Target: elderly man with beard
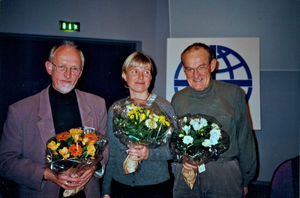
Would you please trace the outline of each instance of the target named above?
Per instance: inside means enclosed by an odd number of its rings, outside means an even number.
[[[0,174],[5,177],[17,183],[19,197],[35,197],[52,198],[60,196],[60,189],[73,189],[77,187],[85,186],[85,190],[75,196],[80,197],[100,197],[99,178],[94,174],[96,167],[93,166],[87,170],[79,177],[73,177],[67,174],[53,174],[46,164],[45,158],[46,144],[47,140],[59,133],[73,128],[85,126],[91,127],[103,134],[106,132],[106,123],[107,115],[104,99],[95,95],[80,91],[74,88],[82,73],[84,62],[84,57],[82,52],[72,42],[66,41],[62,45],[53,47],[50,53],[49,59],[45,63],[46,69],[52,80],[52,84],[37,94],[29,97],[17,102],[9,107],[7,119],[4,125],[0,146]],[[108,155],[107,148],[101,163],[103,167],[106,163]]]

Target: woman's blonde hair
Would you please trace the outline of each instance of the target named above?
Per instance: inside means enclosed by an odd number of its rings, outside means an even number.
[[[136,66],[149,67],[151,71],[151,75],[153,73],[154,69],[154,67],[151,58],[147,55],[141,52],[136,51],[129,55],[124,62],[122,68],[122,74],[127,72],[128,68],[134,66]]]

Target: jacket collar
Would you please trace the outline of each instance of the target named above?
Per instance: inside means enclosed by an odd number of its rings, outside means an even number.
[[[53,121],[51,108],[49,96],[49,90],[50,84],[48,87],[40,92],[39,108],[39,112],[38,114],[39,120],[37,123],[38,128],[40,132],[42,140],[46,144],[48,140],[52,137],[56,135]],[[86,101],[86,97],[84,97],[82,92],[76,89],[75,90],[75,91],[79,107],[80,114],[83,126],[86,126],[95,127],[95,123],[94,122],[93,117],[91,114],[92,110],[92,106]]]
[[[91,113],[92,111],[92,104],[89,104],[84,95],[82,91],[75,89],[75,91],[78,103],[81,116],[82,124],[84,126],[94,127],[95,129],[96,124]]]
[[[39,107],[39,112],[38,114],[39,120],[37,123],[43,142],[44,140],[45,145],[46,143],[51,137],[55,136],[55,131],[53,121],[52,114],[49,97],[49,85],[46,89],[42,90],[40,94]]]

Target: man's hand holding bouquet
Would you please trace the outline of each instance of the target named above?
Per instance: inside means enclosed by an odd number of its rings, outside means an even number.
[[[212,117],[206,115],[200,114],[193,115],[188,114],[181,117],[177,118],[177,128],[174,132],[171,139],[171,147],[178,159],[175,159],[183,162],[182,174],[186,183],[191,190],[193,188],[197,175],[197,169],[200,173],[206,170],[204,164],[212,160],[216,160],[220,154],[227,150],[229,146],[229,136],[225,132],[221,130],[220,124]]]
[[[63,192],[64,197],[68,197],[77,193],[84,188],[84,186],[88,181],[94,173],[97,166],[102,158],[102,153],[104,149],[108,142],[107,138],[102,135],[94,130],[95,129],[88,127],[83,128],[85,129],[77,128],[73,128],[68,131],[62,132],[58,134],[54,137],[50,138],[47,143],[46,158],[49,165],[49,169],[54,173],[55,178],[51,180],[53,181],[65,189],[64,194]]]
[[[171,122],[169,117],[161,110],[159,106],[154,103],[144,104],[135,102],[131,99],[127,99],[122,101],[114,106],[114,118],[113,120],[115,132],[114,133],[117,138],[128,148],[128,155],[123,164],[123,168],[124,174],[129,174],[135,172],[138,168],[138,163],[142,160],[147,160],[149,152],[148,148],[154,148],[161,145],[165,144],[168,142],[172,132]]]

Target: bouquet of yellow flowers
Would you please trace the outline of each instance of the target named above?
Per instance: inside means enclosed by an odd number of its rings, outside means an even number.
[[[145,145],[149,147],[156,147],[167,143],[171,135],[172,131],[172,126],[171,120],[166,113],[160,109],[160,107],[154,103],[150,105],[137,103],[129,99],[126,99],[114,105],[114,118],[113,120],[115,132],[114,133],[125,146],[130,147],[130,145]],[[123,164],[124,174],[129,174],[136,171],[138,167],[138,162],[133,160],[134,156],[128,155]]]
[[[229,137],[225,131],[221,130],[221,125],[212,117],[206,115],[200,114],[193,115],[188,114],[181,117],[177,118],[177,122],[178,126],[177,130],[173,134],[171,140],[171,147],[173,151],[177,154],[177,159],[186,161],[191,164],[198,165],[199,168],[209,161],[217,159],[222,152],[226,151],[229,147]],[[183,167],[182,172],[186,183],[192,190],[196,177],[196,171],[192,171],[188,170]]]
[[[47,142],[46,158],[51,170],[56,174],[58,174],[63,171],[68,171],[68,174],[77,173],[92,165],[96,165],[102,158],[102,153],[104,149],[108,142],[107,138],[94,130],[93,128],[89,127],[85,127],[84,130],[80,128],[73,128],[68,131],[62,132],[58,134],[54,137],[50,138]],[[65,190],[63,194],[65,198],[66,197],[73,195],[83,189],[75,189],[73,190]]]

